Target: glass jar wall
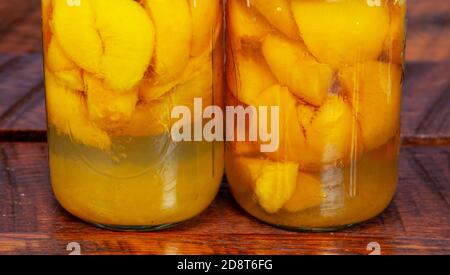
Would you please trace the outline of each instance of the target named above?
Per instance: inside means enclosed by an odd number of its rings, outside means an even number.
[[[222,24],[222,1],[218,0],[69,0],[42,0],[46,96],[49,132],[49,152],[52,186],[58,200],[64,208],[85,221],[107,228],[122,230],[151,230],[163,228],[189,219],[198,214],[209,205],[217,193],[223,174],[223,142],[173,142],[170,133],[174,121],[170,115],[174,106],[186,106],[192,110],[195,98],[202,98],[203,107],[222,104],[222,69],[223,65]]]
[[[226,147],[226,172],[234,197],[245,210],[262,221],[282,227],[298,230],[333,230],[364,221],[378,215],[388,206],[396,189],[399,146],[400,105],[405,39],[405,21],[406,1],[394,0],[271,0],[228,0],[227,8],[227,105],[249,107],[278,106],[279,147],[275,152],[261,152],[262,140],[229,143]]]

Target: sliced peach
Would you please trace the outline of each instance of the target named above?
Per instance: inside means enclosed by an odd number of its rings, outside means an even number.
[[[180,93],[175,95],[169,94],[158,100],[146,103],[144,101],[137,104],[136,109],[129,123],[117,132],[117,135],[122,136],[144,137],[151,136],[155,136],[165,134],[170,134],[172,125],[173,125],[174,121],[171,117],[171,113],[174,106],[182,105],[192,109],[194,100],[193,98],[187,98]],[[211,93],[206,94],[203,92],[202,98],[207,102],[211,101]]]
[[[133,1],[121,0],[97,0],[93,2],[96,13],[95,21],[102,40],[103,56],[101,63],[101,75],[103,75],[105,80],[113,89],[125,91],[134,87],[142,78],[149,65],[153,53],[155,37],[155,31],[152,23],[145,11],[139,4]],[[123,18],[123,20],[118,19]]]
[[[170,119],[171,105],[167,103],[167,99],[163,98],[161,99],[147,103],[141,102],[136,105],[136,108],[128,124],[124,127],[116,134],[120,136],[142,137],[151,136],[155,136],[170,133]]]
[[[188,63],[191,50],[192,32],[192,20],[188,1],[184,0],[174,0],[170,1],[164,0],[145,0],[145,6],[150,14],[155,26],[156,35],[155,58],[153,66],[154,76],[159,84],[163,84],[173,80],[182,73]]]
[[[297,96],[312,105],[319,106],[322,104],[331,85],[334,72],[328,65],[319,63],[310,55],[305,47],[299,42],[292,41],[277,35],[267,35],[262,45],[262,52],[270,68],[281,84],[285,85]]]
[[[257,10],[274,26],[280,31],[288,37],[292,39],[299,39],[299,31],[292,14],[290,4],[290,0],[251,0],[251,5],[254,5]]]
[[[95,14],[90,1],[82,1],[79,6],[74,7],[67,4],[67,1],[61,0],[53,0],[53,12],[52,29],[60,44],[69,57],[79,66],[88,71],[97,73],[101,71],[101,59],[103,51],[102,46],[102,40],[95,28],[94,18]]]
[[[272,74],[266,63],[263,62],[261,57],[253,56],[247,56],[239,53],[228,63],[227,68],[228,74],[227,81],[229,89],[238,100],[249,105],[253,105],[263,90],[275,84],[276,80]]]
[[[221,25],[216,28],[218,32],[216,44],[214,46],[213,54],[212,58],[213,70],[213,84],[214,100],[214,104],[223,108],[225,107],[225,97],[224,93],[225,83],[225,50],[223,40],[223,31]]]
[[[255,184],[255,194],[260,205],[267,213],[276,213],[287,203],[292,196],[295,190],[296,186],[298,171],[298,164],[289,162],[281,163],[274,162],[264,166]]]
[[[60,84],[65,85],[72,89],[80,91],[84,90],[84,85],[82,77],[82,71],[73,61],[69,59],[63,51],[56,39],[52,39],[48,46],[48,50],[46,56],[46,65],[48,69],[52,72],[59,82]]]
[[[139,96],[142,101],[149,102],[160,99],[160,98],[168,93],[177,85],[178,81],[179,80],[171,81],[170,81],[166,83],[157,85],[152,80],[148,79],[144,79],[141,83],[138,89],[139,89]]]
[[[358,158],[362,152],[362,147],[363,143],[360,137],[360,127],[358,122],[354,116],[350,105],[339,96],[335,95],[330,95],[321,107],[317,110],[307,105],[299,105],[297,110],[300,124],[303,130],[303,134],[305,139],[305,144],[302,150],[298,151],[298,161],[307,169],[316,169],[325,164],[336,164],[339,162],[345,163],[349,161],[353,158]]]
[[[87,95],[87,105],[90,119],[103,129],[111,132],[115,131],[117,128],[122,127],[129,122],[134,112],[138,99],[138,94],[137,89],[123,92],[114,91],[109,87],[102,80],[98,79],[91,75],[86,74],[84,78],[86,86],[85,90]]]
[[[213,79],[213,72],[211,67],[207,67],[203,70],[201,70],[192,75],[189,79],[177,85],[174,89],[172,96],[176,97],[175,98],[175,102],[180,103],[184,102],[186,103],[192,104],[195,98],[201,98],[206,95],[204,104],[212,105],[212,102],[205,101],[210,99],[209,95],[212,91]]]
[[[256,141],[235,141],[230,143],[226,145],[228,145],[231,151],[232,151],[237,155],[242,156],[246,156],[259,155],[261,150],[260,151],[260,146],[258,142]],[[243,103],[238,101],[230,91],[225,94],[225,98],[226,106],[245,106],[247,105]],[[235,126],[235,132],[236,134],[238,128],[236,123]],[[249,128],[247,126],[246,130],[247,132]],[[248,133],[245,134],[248,136]]]
[[[274,163],[273,161],[262,159],[247,157],[235,157],[234,159],[235,163],[234,167],[238,170],[238,175],[242,176],[242,183],[250,186],[253,193],[256,185],[256,182],[261,175],[265,167],[269,165]]]
[[[152,136],[164,134],[169,134],[174,121],[171,117],[172,107],[179,106],[187,106],[193,114],[194,102],[194,98],[203,98],[203,107],[205,108],[212,103],[212,69],[209,65],[205,68],[198,71],[183,82],[178,84],[169,92],[156,100],[148,102],[141,102],[136,106],[136,110],[128,124],[120,130],[119,135],[124,136],[136,136],[141,137],[148,136]]]
[[[91,1],[87,0],[81,1],[79,5],[69,5],[66,0],[54,0],[52,27],[54,34],[67,56],[81,68],[104,79],[113,90],[127,90],[135,86],[142,78],[150,63],[153,51],[154,41],[154,32],[153,25],[144,8],[134,1],[124,0],[99,0]]]
[[[263,209],[269,213],[275,213],[279,211],[292,196],[296,187],[298,171],[298,164],[290,162],[275,162],[268,160],[253,158],[239,157],[237,163],[242,173],[242,180],[252,186],[258,202]]]
[[[236,154],[241,155],[249,156],[254,155],[260,152],[260,148],[258,143],[256,142],[248,141],[240,142],[238,141],[233,143],[233,150]]]
[[[302,37],[311,53],[321,62],[329,64],[335,68],[337,68],[341,65],[376,59],[381,54],[383,47],[389,28],[389,11],[387,5],[368,5],[367,1],[355,0],[325,1],[313,1],[291,0],[292,11]]]
[[[59,84],[56,78],[50,71],[46,70],[45,72],[46,92],[46,100],[49,123],[55,127],[60,132],[69,136],[75,141],[85,145],[107,151],[111,146],[111,142],[110,138],[106,132],[102,130],[89,120],[87,109],[84,97],[82,93],[72,90],[65,86]]]
[[[366,150],[371,150],[383,145],[391,139],[399,131],[402,70],[399,65],[371,61],[342,69],[339,74],[340,80],[348,96],[352,101],[354,111],[357,115],[359,121],[361,125],[364,143]]]
[[[298,173],[297,182],[296,188],[294,193],[290,199],[284,204],[283,209],[284,209],[290,212],[297,212],[311,208],[315,207],[320,206],[324,199],[325,195],[322,182],[317,178],[309,174],[303,173]]]
[[[175,80],[171,81],[161,84],[159,84],[152,80],[145,79],[139,88],[140,98],[145,101],[148,102],[158,99],[172,90],[178,85],[186,82],[193,78],[201,71],[211,69],[212,65],[212,54],[209,52],[204,52],[203,54],[197,57],[191,57],[186,67],[182,73]]]
[[[231,1],[227,1],[228,11],[228,30],[230,33],[229,38],[232,42],[232,46],[237,49],[241,48],[244,44],[248,44],[252,45],[261,42],[264,36],[272,31],[270,24],[259,14],[249,6],[247,6],[247,0],[233,0]]]
[[[294,96],[290,93],[288,89],[279,85],[274,85],[261,92],[255,101],[255,107],[267,106],[268,108],[275,107],[279,107],[279,113],[278,117],[273,116],[272,112],[268,112],[267,121],[264,121],[264,116],[259,115],[259,125],[266,125],[269,130],[273,133],[277,130],[279,134],[279,143],[278,150],[271,152],[264,153],[270,158],[277,161],[296,161],[299,157],[299,153],[304,144],[304,138],[298,119],[296,110],[297,106],[297,102]],[[275,120],[278,129],[270,129],[272,119]]]
[[[324,165],[340,163],[345,163],[353,159],[359,158],[362,152],[363,145],[359,123],[353,114],[350,104],[346,103],[342,98],[336,95],[330,95],[320,108],[316,109],[309,105],[299,104],[286,88],[276,85],[262,92],[259,96],[256,106],[279,106],[280,113],[278,126],[279,134],[279,149],[275,152],[270,152],[264,153],[270,158],[277,161],[292,161],[300,164],[301,169],[316,171]],[[269,116],[268,121],[263,123],[269,124],[272,117]]]
[[[190,8],[192,19],[192,33],[191,56],[197,56],[201,55],[204,51],[208,49],[212,50],[212,46],[215,38],[216,27],[218,22],[219,17],[221,14],[221,0],[189,0]]]

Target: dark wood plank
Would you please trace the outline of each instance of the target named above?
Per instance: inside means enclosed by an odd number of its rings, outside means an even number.
[[[39,52],[34,54],[20,55],[0,54],[0,103],[0,129],[9,129],[13,131],[23,130],[38,131],[45,131],[46,126],[45,113],[45,104],[42,65],[42,57]]]
[[[87,235],[79,233],[69,235],[57,232],[51,235],[39,233],[0,234],[0,254],[35,254],[39,255],[51,253],[61,255],[66,255],[70,253],[66,249],[68,243],[75,242],[79,243],[81,247],[81,254],[88,255],[122,255],[126,254],[178,255],[215,255],[219,254],[230,255],[353,255],[365,255],[371,253],[367,249],[368,241],[376,240],[381,246],[381,255],[414,255],[418,254],[437,255],[447,254],[450,252],[444,246],[450,242],[432,238],[384,237],[369,238],[357,236],[349,237],[339,237],[329,234],[308,234],[286,235],[243,234],[239,235],[226,234],[218,235],[204,235],[200,234],[184,235],[173,233],[131,234],[97,233],[91,232]]]
[[[1,1],[0,6],[0,53],[17,53],[40,52],[42,47],[41,44],[41,19],[40,0],[26,0],[28,1],[23,1],[19,4],[15,1]]]
[[[422,61],[431,62],[450,61],[450,36],[450,5],[448,1],[436,0],[427,1],[419,0],[408,0],[408,28],[407,51],[406,57],[409,62],[413,61],[417,62]]]
[[[33,253],[40,254],[52,253],[57,254],[67,254],[66,245],[70,242],[80,242],[84,254],[120,254],[125,253],[140,254],[144,253],[159,254],[213,254],[217,253],[244,254],[368,254],[366,247],[369,242],[375,241],[380,243],[383,254],[413,254],[417,253],[436,254],[450,254],[450,218],[449,207],[450,191],[449,146],[425,147],[403,147],[400,165],[400,179],[398,191],[395,199],[388,209],[380,216],[368,222],[341,232],[331,233],[298,233],[281,230],[261,223],[247,215],[237,206],[225,184],[214,203],[200,216],[176,228],[156,233],[116,233],[95,228],[80,221],[60,208],[52,195],[48,175],[46,145],[42,143],[0,143],[0,253],[15,254]]]
[[[406,77],[403,91],[402,114],[402,135],[406,143],[427,143],[450,144],[450,63],[409,63],[406,68]]]

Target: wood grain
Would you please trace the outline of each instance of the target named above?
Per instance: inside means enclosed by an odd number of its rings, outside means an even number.
[[[408,63],[406,69],[406,77],[403,90],[402,117],[402,135],[405,143],[412,144],[421,143],[450,144],[450,63],[442,62],[440,63]]]
[[[39,52],[34,54],[19,55],[9,54],[0,54],[0,138],[14,138],[18,132],[24,132],[29,135],[38,134],[44,132],[46,128],[45,107],[45,101],[43,80],[42,67],[42,58]]]
[[[331,233],[298,233],[281,230],[261,223],[243,212],[234,201],[225,182],[215,202],[200,216],[176,228],[156,233],[118,233],[98,229],[80,221],[63,210],[54,199],[49,182],[47,162],[47,148],[45,143],[0,143],[0,226],[0,253],[15,254],[27,253],[40,254],[68,254],[65,248],[68,243],[74,241],[80,243],[84,254],[223,254],[368,254],[366,247],[369,242],[374,241],[381,243],[383,254],[446,254],[450,253],[450,218],[449,207],[450,193],[449,146],[425,147],[405,147],[401,154],[399,188],[395,199],[388,209],[380,216],[368,222],[341,232]]]
[[[17,1],[4,1],[0,1],[0,53],[15,53],[20,54],[34,52],[41,52],[41,21],[40,0],[29,0],[18,3]]]
[[[406,57],[408,62],[439,62],[443,61],[446,62],[450,61],[450,3],[446,0],[408,0],[408,33]]]

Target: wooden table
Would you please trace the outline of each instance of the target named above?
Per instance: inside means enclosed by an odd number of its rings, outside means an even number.
[[[199,217],[176,228],[156,233],[119,233],[97,229],[80,221],[63,210],[54,199],[49,182],[45,122],[43,79],[42,74],[39,0],[28,0],[18,4],[14,1],[0,1],[0,254],[69,254],[66,248],[69,242],[79,242],[82,254],[258,254],[368,254],[367,244],[373,241],[381,244],[381,254],[450,254],[450,217],[449,212],[450,190],[450,9],[449,1],[433,0],[410,0],[407,74],[403,104],[403,145],[400,163],[400,182],[395,200],[382,215],[361,225],[337,233],[297,233],[280,230],[261,223],[243,212],[232,199],[228,187],[224,184],[215,202]]]

